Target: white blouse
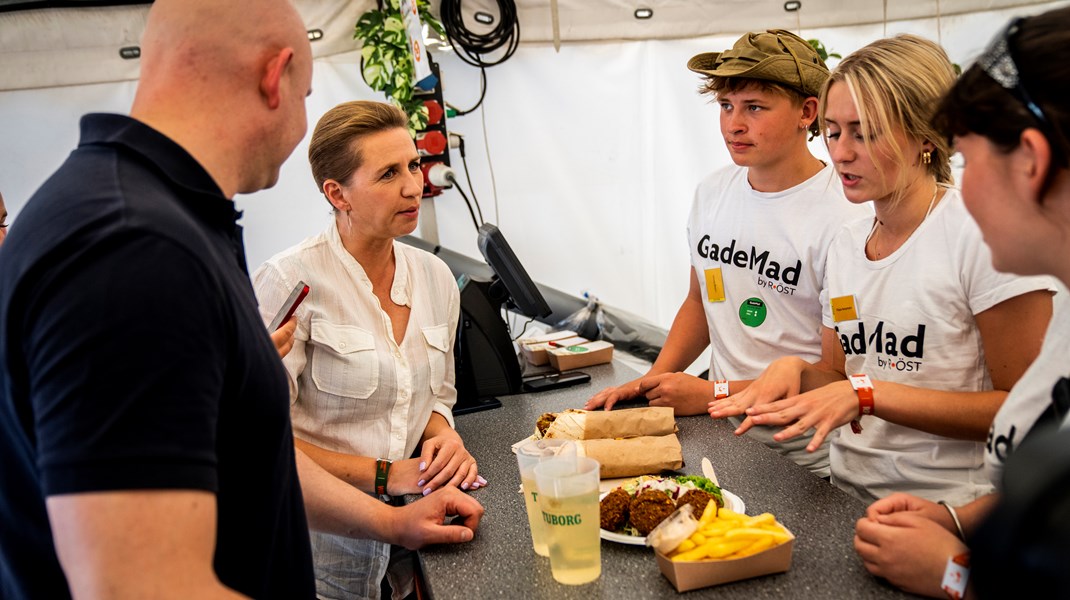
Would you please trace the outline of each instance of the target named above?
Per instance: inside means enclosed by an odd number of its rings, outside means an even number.
[[[294,434],[301,439],[330,451],[395,460],[408,458],[418,446],[432,412],[439,412],[453,426],[452,408],[456,401],[453,347],[459,318],[459,289],[447,265],[434,255],[395,241],[393,246],[396,266],[390,297],[396,304],[411,307],[410,318],[401,345],[395,342],[391,321],[372,291],[372,284],[361,265],[343,247],[334,222],[326,231],[270,258],[252,276],[263,320],[269,323],[299,280],[309,285],[310,293],[295,313],[298,322],[293,348],[284,360],[288,373]]]

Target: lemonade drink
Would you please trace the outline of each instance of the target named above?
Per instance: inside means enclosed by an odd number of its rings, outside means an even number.
[[[540,501],[543,521],[547,531],[552,573],[554,579],[561,583],[574,585],[587,583],[596,580],[601,573],[598,490],[590,493],[560,498],[543,495]]]
[[[600,466],[597,461],[584,457],[558,457],[539,463],[534,470],[538,493],[537,499],[549,547],[552,576],[560,583],[575,585],[587,583],[597,579],[601,572],[599,521],[599,482]]]
[[[543,524],[543,518],[537,502],[538,493],[533,474],[530,476],[522,479],[522,486],[525,503],[534,550],[540,556],[549,557],[549,549],[546,538],[546,528]]]

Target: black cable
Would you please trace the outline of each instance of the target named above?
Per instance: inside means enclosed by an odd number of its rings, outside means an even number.
[[[462,197],[465,202],[472,219],[474,226],[477,231],[479,230],[480,224],[477,220],[471,203],[457,182],[455,178],[450,177],[450,181],[453,181],[454,187]]]
[[[465,149],[464,137],[458,134],[457,134],[460,141],[459,150],[464,168],[469,189],[481,223],[485,223],[480,204],[476,195],[470,176],[470,172],[467,165]]]
[[[515,342],[521,338],[525,334],[528,327],[535,319],[535,317],[531,317],[528,321],[526,321],[521,332],[514,338],[512,338],[512,341]]]
[[[499,16],[496,26],[489,33],[479,34],[470,31],[465,24],[461,10],[461,0],[442,0],[440,4],[440,16],[444,30],[451,45],[458,50],[458,56],[465,62],[476,67],[494,66],[508,60],[516,50],[520,36],[520,28],[515,3],[511,0],[496,0]],[[484,55],[497,51],[502,47],[506,48],[505,53],[498,60],[488,61],[482,59]]]
[[[457,109],[457,107],[446,101],[447,106],[453,108],[455,112],[455,116],[464,116],[476,110],[484,100],[486,91],[486,74],[485,67],[481,66],[480,68],[481,80],[481,92],[478,101],[469,109],[465,110]]]

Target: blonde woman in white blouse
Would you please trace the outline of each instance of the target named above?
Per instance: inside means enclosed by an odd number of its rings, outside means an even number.
[[[377,102],[353,101],[332,108],[319,120],[310,141],[309,158],[316,183],[334,209],[334,218],[327,230],[269,259],[253,276],[264,321],[270,320],[298,281],[305,281],[312,290],[298,309],[293,348],[284,360],[289,377],[292,418],[296,445],[331,473],[369,493],[427,494],[447,485],[472,490],[486,484],[453,425],[452,407],[456,400],[453,347],[459,316],[459,290],[449,268],[436,256],[394,241],[416,229],[423,187],[419,156],[407,129],[407,117],[394,106]],[[412,576],[393,565],[389,545],[311,532],[319,596],[323,598],[378,598],[383,577],[387,576],[395,597],[411,592]]]

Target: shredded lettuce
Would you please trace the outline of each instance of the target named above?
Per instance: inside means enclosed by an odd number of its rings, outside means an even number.
[[[702,476],[678,476],[673,478],[682,486],[688,483],[693,484],[695,488],[700,489],[721,499],[721,492],[720,488],[707,478]]]

